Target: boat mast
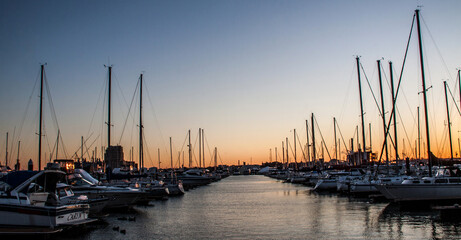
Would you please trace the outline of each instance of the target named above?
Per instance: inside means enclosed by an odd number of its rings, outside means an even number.
[[[161,167],[160,166],[161,162],[160,157],[160,150],[158,147],[158,164],[159,168],[158,166],[159,170]]]
[[[359,89],[360,103],[360,107],[361,111],[360,115],[361,117],[362,135],[362,142],[364,150],[365,153],[366,151],[365,137],[364,120],[363,102],[361,85],[360,69],[360,65],[359,58],[357,55],[356,60],[357,65],[358,81]],[[361,163],[362,154],[359,154],[359,159]],[[360,152],[360,147],[358,147],[358,151]]]
[[[314,121],[314,115],[313,112],[311,117],[312,133],[312,143],[313,155],[313,159],[312,157],[313,164],[315,164],[316,152],[315,140]]]
[[[215,147],[215,155],[214,153],[215,157],[214,155],[215,160],[214,158],[215,166],[215,172],[217,169],[217,147]]]
[[[309,137],[308,125],[308,121],[306,118],[306,128],[307,144],[307,159],[309,163],[311,160],[310,152]]]
[[[171,165],[172,171],[174,169],[173,166],[173,162],[172,147],[172,139],[170,136],[170,155]]]
[[[111,145],[110,144],[111,137],[110,139],[111,131],[110,133],[111,123],[111,74],[112,66],[108,66],[108,76],[109,74],[108,83],[108,123],[107,121],[108,129],[108,149]]]
[[[372,150],[372,136],[371,125],[371,121],[369,124],[369,134],[370,148],[369,148],[371,152]]]
[[[417,109],[418,125],[418,158],[420,161],[421,157],[421,145],[420,140],[421,142],[420,131],[420,109],[418,105]]]
[[[18,141],[18,147],[17,158],[17,162],[15,168],[16,171],[19,171],[20,167],[19,160],[20,146],[20,141]]]
[[[395,109],[396,105],[396,93],[394,89],[394,88],[393,69],[391,60],[390,62],[389,60],[390,81],[391,83],[392,99],[393,108]],[[393,118],[394,130],[394,143],[396,160],[399,160],[398,148],[397,131],[396,118],[395,113]]]
[[[143,74],[140,74],[140,96],[139,123],[139,167],[140,173],[144,166],[143,157],[143,132],[142,113],[142,90],[143,78]]]
[[[294,129],[294,145],[293,143],[294,147],[294,155],[295,167],[295,171],[297,168],[297,161],[296,146],[296,129]]]
[[[42,123],[43,105],[43,91],[44,73],[44,66],[42,63],[41,68],[41,77],[40,94],[40,98],[39,117],[39,133],[38,160],[38,169],[40,172],[41,168],[41,146],[42,128]]]
[[[448,102],[447,91],[447,84],[445,80],[444,82],[445,95],[446,103],[447,116],[448,126],[448,131],[450,147],[450,160],[453,161],[453,152],[452,141],[451,128],[451,124],[449,110]]]
[[[6,147],[5,162],[5,166],[8,167],[8,131],[6,134]]]
[[[202,167],[202,163],[201,158],[202,160],[201,155],[201,148],[202,150],[201,143],[201,128],[199,128],[199,165],[200,169]]]
[[[460,75],[461,69],[458,69],[458,85],[461,84],[461,73]],[[461,86],[459,86],[460,92],[460,107],[461,105]]]
[[[428,116],[427,97],[427,92],[425,80],[424,64],[423,57],[422,41],[421,34],[420,24],[419,9],[416,9],[415,11],[417,22],[418,38],[420,58],[421,70],[422,84],[422,88],[424,104],[424,109],[426,128],[427,153],[428,159],[429,173],[429,177],[432,177],[432,159],[430,145],[429,124]]]
[[[82,163],[83,161],[83,135],[81,138],[81,159],[80,159]]]
[[[338,156],[337,145],[337,141],[336,136],[337,138],[336,133],[336,121],[335,117],[333,118],[334,122],[334,135],[335,143],[334,141],[335,145],[335,156],[336,160],[338,160]]]
[[[285,162],[285,154],[284,143],[282,140],[282,167]]]
[[[385,149],[386,157],[386,161],[387,171],[389,175],[389,162],[388,147],[387,140],[386,127],[385,108],[384,103],[383,88],[382,84],[381,67],[380,60],[377,60],[378,74],[380,87],[381,103],[381,113],[383,122],[384,140]]]
[[[289,150],[288,145],[288,137],[286,137],[286,161],[287,165],[286,165],[288,169],[289,163],[289,152],[288,148]]]
[[[202,127],[202,155],[203,167],[206,168],[205,153],[205,139],[204,130]]]
[[[192,163],[192,159],[191,146],[192,148],[191,141],[191,135],[190,137],[191,132],[189,128],[188,133],[188,138],[189,142],[188,147],[189,149],[188,150],[189,156],[188,154],[189,160],[189,168],[191,167]]]
[[[55,159],[58,159],[58,153],[59,141],[60,131],[58,128],[58,131],[56,143],[56,155]]]

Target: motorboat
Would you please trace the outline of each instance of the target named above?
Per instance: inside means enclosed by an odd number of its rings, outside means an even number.
[[[67,180],[72,189],[75,194],[86,195],[90,199],[98,199],[102,197],[105,197],[109,198],[109,202],[105,207],[105,209],[109,209],[126,208],[132,206],[136,203],[139,198],[140,198],[147,194],[139,189],[127,187],[120,187],[100,185],[98,180],[94,179],[89,173],[82,169],[75,169],[75,172],[67,175]]]
[[[19,171],[11,172],[0,179],[0,233],[46,233],[73,226],[89,223],[96,220],[88,217],[90,209],[89,204],[79,203],[67,203],[59,198],[56,193],[58,182],[62,180],[65,176],[64,172],[56,170],[46,170],[42,171]]]
[[[56,192],[58,197],[61,202],[67,204],[71,204],[84,203],[89,204],[90,208],[90,216],[96,216],[101,213],[104,208],[108,204],[109,198],[102,196],[98,198],[93,199],[89,199],[86,195],[75,195],[71,188],[68,184],[62,183],[58,183],[56,188]]]

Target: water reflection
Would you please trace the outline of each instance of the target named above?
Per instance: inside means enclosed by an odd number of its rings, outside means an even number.
[[[189,191],[183,197],[154,202],[155,207],[136,207],[134,212],[124,213],[114,213],[106,218],[107,225],[82,234],[67,236],[60,239],[210,239],[374,239],[457,239],[461,237],[458,222],[446,222],[440,220],[436,211],[409,211],[401,210],[398,205],[383,203],[371,203],[366,199],[359,199],[333,194],[319,194],[311,191],[308,187],[280,182],[263,176],[233,176],[210,185]],[[125,235],[111,229],[117,225],[127,230]],[[135,216],[137,221],[121,221],[117,218]]]

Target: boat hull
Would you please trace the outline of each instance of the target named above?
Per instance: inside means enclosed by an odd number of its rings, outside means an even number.
[[[35,206],[15,204],[0,204],[0,226],[12,226],[43,227],[56,228],[62,226],[70,226],[88,219],[89,209],[89,204],[84,204],[70,205],[54,207],[43,206]]]
[[[430,201],[453,200],[461,200],[461,184],[397,184],[393,185],[376,185],[376,187],[386,198],[396,202],[411,201]]]

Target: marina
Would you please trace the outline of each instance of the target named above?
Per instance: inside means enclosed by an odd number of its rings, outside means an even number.
[[[72,237],[63,234],[59,235],[59,239],[140,239],[144,238],[155,239],[458,239],[460,232],[459,221],[442,221],[437,211],[423,210],[401,211],[397,206],[387,203],[371,203],[365,198],[353,198],[330,193],[320,194],[303,185],[287,183],[260,175],[240,175],[230,177],[203,187],[188,191],[184,196],[163,201],[155,201],[151,207],[134,207],[133,211],[126,213],[112,213],[97,227],[91,227],[84,233],[80,232],[78,236]],[[135,221],[128,221],[128,217],[136,217]],[[126,230],[125,234],[120,233],[120,229]],[[118,231],[113,229],[119,227]]]
[[[337,1],[335,6],[308,1],[221,1],[212,3],[208,0],[169,2],[135,0],[136,4],[114,2],[108,6],[101,2],[45,2],[43,12],[34,13],[37,2],[0,2],[0,9],[6,9],[0,20],[13,23],[0,25],[0,52],[7,52],[0,67],[0,133],[6,132],[5,142],[1,141],[0,159],[0,239],[19,239],[228,239],[461,239],[461,206],[461,69],[458,65],[461,48],[451,43],[461,39],[461,32],[448,30],[453,23],[446,16],[461,19],[453,10],[461,3],[448,1],[439,6],[431,2],[428,8],[395,1],[390,6],[380,2],[345,3]],[[35,52],[56,63],[37,62]],[[370,16],[378,8],[386,18]],[[357,48],[375,60],[357,54]],[[44,34],[34,32],[42,24]],[[120,19],[109,12],[120,12]],[[75,66],[67,66],[73,57]]]

